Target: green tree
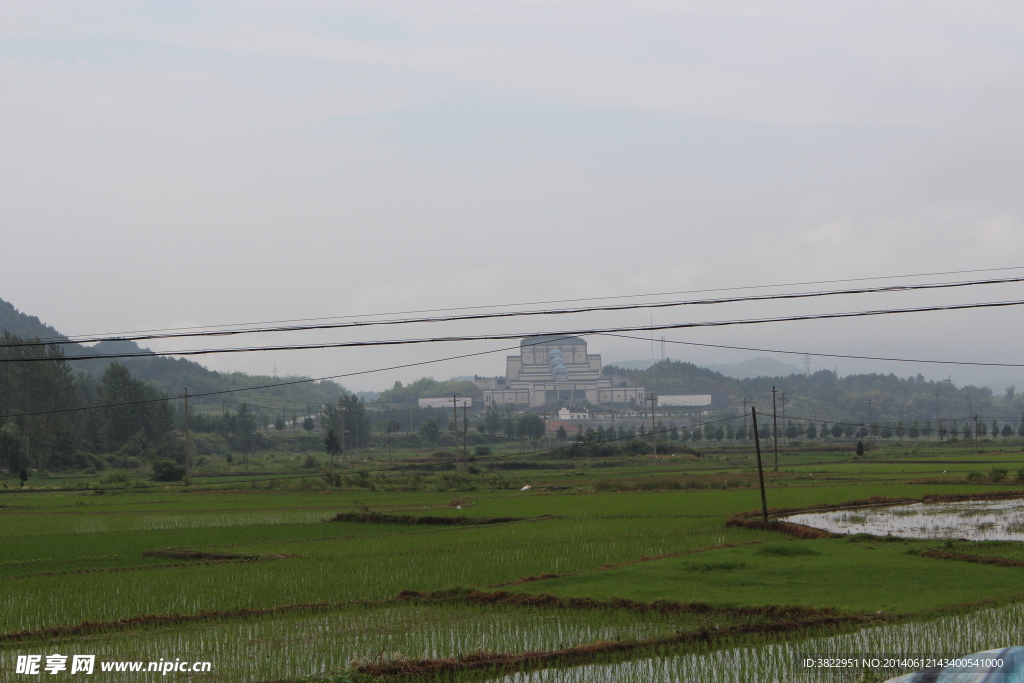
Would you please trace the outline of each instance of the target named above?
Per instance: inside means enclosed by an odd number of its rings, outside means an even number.
[[[274,425],[276,431],[284,431],[286,424],[284,417],[276,417]]]
[[[19,472],[20,486],[23,488],[29,477],[28,472],[26,467],[22,467]]]
[[[162,444],[169,439],[174,427],[173,409],[165,396],[144,382],[132,377],[125,365],[113,361],[105,370],[99,384],[99,403],[108,406],[103,409],[102,417],[104,426],[105,446],[109,451],[116,451],[140,431],[144,433],[147,444],[154,447]]]
[[[308,432],[311,432],[315,427],[315,423],[313,417],[308,416],[303,419],[303,429]]]
[[[503,416],[502,409],[492,402],[487,408],[483,416],[482,423],[483,428],[489,435],[493,436],[503,429]]]
[[[333,458],[341,453],[341,444],[337,436],[333,430],[328,430],[324,443],[325,443],[325,450],[329,457],[333,462]]]
[[[556,433],[556,436],[559,441],[567,441],[567,432],[564,425],[560,425]]]
[[[813,422],[809,422],[805,432],[807,439],[813,439],[817,438],[817,431],[816,426]]]
[[[432,416],[422,423],[419,430],[421,435],[433,446],[435,445],[440,435],[440,428],[436,420]]]

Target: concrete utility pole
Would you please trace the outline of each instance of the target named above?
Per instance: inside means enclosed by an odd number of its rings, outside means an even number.
[[[778,472],[778,437],[777,420],[776,397],[777,388],[774,385],[772,389],[773,399],[773,429],[774,451],[774,471]]]
[[[747,440],[747,409],[748,399],[744,398],[742,401],[743,407],[743,424],[744,442],[748,441]]]
[[[767,509],[766,496],[763,473],[762,461],[756,417],[756,409],[752,405],[751,410],[751,415],[754,434],[754,438],[759,478],[759,482],[761,498],[763,520],[767,523],[768,518],[767,513]]]
[[[468,447],[467,443],[468,429],[468,410],[467,403],[464,399],[463,404],[463,418],[464,416],[463,424],[464,428],[463,433],[463,453],[464,459],[468,459]]]
[[[783,428],[783,436],[784,444],[788,444],[788,440],[787,431],[788,429],[786,421],[786,405],[788,398],[784,391],[782,392],[781,399],[782,404]]]
[[[941,418],[939,412],[939,404],[938,402],[939,392],[935,390],[934,394],[935,398],[936,410],[936,420],[937,424],[936,435],[938,439],[941,439]]]
[[[873,414],[872,410],[873,400],[868,400],[867,402],[869,410],[869,421],[868,426],[869,434],[869,438],[873,438]]]
[[[657,454],[656,447],[657,441],[657,437],[655,421],[655,413],[656,397],[653,393],[648,400],[652,402],[652,440],[653,454],[656,459]]]
[[[968,401],[968,425],[974,420],[973,405],[972,401]],[[974,427],[975,435],[976,439],[976,424]]]
[[[189,486],[191,482],[191,464],[190,441],[189,422],[188,399],[188,389],[186,385],[184,389],[184,401],[185,415],[184,420],[185,442],[185,485]]]
[[[457,396],[453,393],[453,421],[456,464],[456,471],[459,472],[459,450],[458,429],[457,400]]]

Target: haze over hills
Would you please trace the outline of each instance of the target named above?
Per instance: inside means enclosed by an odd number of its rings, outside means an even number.
[[[142,380],[171,396],[178,396],[187,385],[191,394],[269,385],[288,380],[309,379],[305,377],[277,377],[236,372],[228,373],[213,371],[191,360],[153,356],[116,359],[128,368],[132,376]],[[305,413],[309,407],[316,411],[323,402],[335,402],[344,389],[340,384],[332,381],[322,381],[271,387],[196,400],[199,405],[214,405],[233,408],[244,401],[275,410],[292,410]],[[100,353],[152,353],[133,341],[114,340],[101,342],[89,347],[78,344],[63,344],[61,348],[74,370],[83,371],[98,379],[112,361],[100,359],[74,360],[75,356]],[[22,338],[53,339],[67,341],[67,337],[35,317],[21,312],[10,303],[0,298],[0,334],[5,331]]]

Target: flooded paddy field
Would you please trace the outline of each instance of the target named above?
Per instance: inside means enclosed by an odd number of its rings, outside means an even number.
[[[785,521],[848,535],[861,533],[882,536],[922,539],[962,539],[974,541],[1024,541],[1024,498],[1011,500],[940,502],[808,512],[784,517]]]

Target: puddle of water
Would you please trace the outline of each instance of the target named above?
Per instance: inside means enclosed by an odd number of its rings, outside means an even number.
[[[843,534],[865,533],[882,536],[890,535],[906,538],[933,539],[964,539],[978,541],[993,541],[997,540],[1024,541],[1024,499],[1006,501],[968,501],[937,503],[920,503],[896,506],[802,513],[785,517],[786,521]]]

